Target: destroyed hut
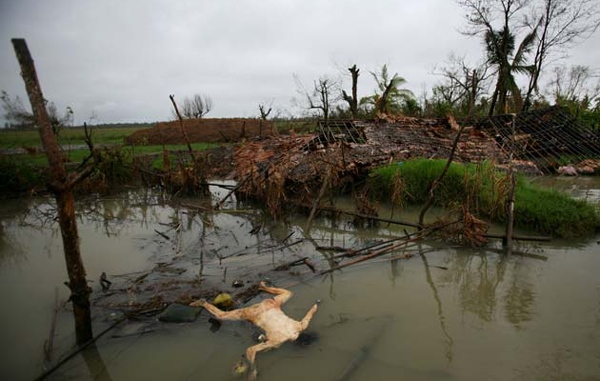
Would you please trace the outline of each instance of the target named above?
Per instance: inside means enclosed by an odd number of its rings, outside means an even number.
[[[568,158],[586,166],[586,171],[597,172],[600,167],[600,149],[598,133],[586,128],[563,109],[551,108],[515,116],[506,115],[471,121],[454,122],[453,118],[435,118],[429,119],[406,117],[391,118],[387,117],[374,121],[347,120],[319,122],[316,133],[308,135],[275,137],[270,139],[246,142],[235,150],[234,161],[239,187],[237,193],[241,196],[265,201],[268,209],[273,212],[290,200],[297,204],[308,204],[327,188],[340,188],[351,186],[365,178],[371,169],[383,165],[397,163],[414,158],[445,159],[449,157],[460,124],[465,126],[459,138],[453,161],[465,163],[475,163],[487,160],[502,168],[510,165],[519,172],[538,175],[556,172],[559,163]]]

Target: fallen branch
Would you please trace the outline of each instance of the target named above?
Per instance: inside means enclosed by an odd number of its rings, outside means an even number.
[[[41,381],[45,379],[78,354],[94,343],[108,332],[124,321],[128,319],[134,318],[137,316],[157,313],[165,309],[167,307],[163,306],[159,308],[144,309],[132,311],[126,314],[108,327],[99,334],[88,341],[82,345],[79,346],[69,354],[62,358],[59,362],[35,379],[37,381]]]
[[[320,251],[324,251],[343,252],[347,252],[351,250],[340,246],[322,246],[316,245],[315,248],[316,250]]]
[[[44,342],[44,353],[45,361],[50,362],[52,357],[52,353],[54,345],[54,340],[56,328],[57,316],[59,310],[58,289],[59,288],[55,287],[55,298],[54,307],[48,339]]]
[[[101,337],[125,320],[129,318],[129,316],[125,316],[115,322],[103,331],[98,335],[94,337],[82,345],[78,347],[73,351],[62,359],[58,363],[35,379],[36,381],[40,381],[45,379],[70,360],[90,345],[94,343]]]
[[[419,225],[415,223],[397,220],[388,219],[354,212],[350,211],[346,211],[332,206],[320,206],[317,210],[349,215],[355,217],[357,217],[387,223],[398,225],[413,227],[417,228]],[[307,207],[307,204],[300,204],[299,206],[303,207]]]
[[[368,251],[380,246],[387,247],[391,246],[394,242],[402,240],[407,240],[412,237],[417,238],[422,238],[427,235],[435,231],[443,228],[450,225],[460,222],[460,220],[456,220],[441,225],[437,225],[418,231],[411,233],[407,233],[405,230],[405,236],[399,237],[394,238],[386,241],[381,242],[356,250],[352,249],[348,249],[345,253],[335,256],[334,259],[345,257],[350,257],[358,255],[363,252]]]
[[[345,263],[326,270],[321,271],[319,274],[320,275],[326,274],[346,267],[352,265],[386,254],[392,251],[396,250],[409,243],[415,241],[421,237],[416,237],[414,238],[408,239],[402,242],[381,249],[350,262]],[[412,256],[415,254],[406,254]]]
[[[546,242],[551,241],[551,237],[541,236],[525,236],[513,235],[512,238],[513,240],[522,241],[544,242]],[[506,239],[506,235],[490,234],[485,234],[484,237],[487,238],[502,239]]]
[[[216,204],[214,208],[215,210],[220,209],[226,200],[228,199],[241,187],[252,178],[253,173],[250,173],[240,182],[232,189],[230,191],[227,195]]]
[[[298,259],[281,265],[276,267],[274,271],[283,271],[287,270],[292,267],[305,264],[313,273],[316,272],[315,266],[309,261],[309,257],[304,257],[299,259]]]
[[[170,240],[170,237],[165,234],[161,232],[156,229],[154,229],[155,232],[164,238],[168,240]]]

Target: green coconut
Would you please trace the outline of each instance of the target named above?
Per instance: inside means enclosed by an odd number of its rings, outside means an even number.
[[[234,302],[231,295],[227,293],[222,293],[218,295],[213,299],[213,304],[218,307],[225,310],[232,308],[234,304]]]

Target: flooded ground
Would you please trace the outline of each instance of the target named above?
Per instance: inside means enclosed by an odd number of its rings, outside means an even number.
[[[281,272],[271,271],[276,267],[307,256],[319,270],[335,264],[334,253],[316,250],[316,246],[359,247],[404,233],[400,225],[358,230],[347,220],[316,219],[308,233],[303,216],[273,223],[254,210],[232,202],[222,211],[208,214],[201,211],[207,204],[196,200],[170,200],[154,192],[134,191],[107,199],[92,199],[79,205],[82,252],[93,291],[95,334],[100,333],[115,321],[115,309],[106,308],[111,298],[101,291],[97,279],[105,271],[115,288],[126,287],[132,279],[145,275],[143,286],[165,279],[209,280],[227,291],[235,278],[249,283],[268,275],[277,285],[291,288],[296,294],[284,307],[290,316],[301,318],[317,298],[323,301],[308,330],[318,338],[308,345],[286,344],[281,349],[258,355],[259,380],[592,380],[600,378],[600,236],[578,241],[518,245],[521,255],[503,256],[494,244],[479,250],[461,249],[431,241],[392,255],[414,253],[410,259],[394,260],[389,255],[326,275],[316,276],[304,265]],[[0,318],[0,341],[4,347],[0,362],[0,380],[32,380],[72,349],[74,338],[70,305],[62,306],[68,295],[60,237],[48,202],[37,200],[4,202],[0,207],[0,299],[4,308]],[[204,311],[193,324],[161,323],[152,318],[120,323],[48,377],[54,380],[230,380],[232,366],[253,342],[254,329],[246,323],[226,322],[215,332]],[[600,182],[598,178],[540,180],[594,202],[599,202]],[[138,288],[127,288],[131,304],[149,293]],[[166,263],[177,272],[150,273],[157,263]],[[416,214],[395,212],[394,218],[416,222]],[[53,342],[46,362],[43,348],[52,336]],[[142,326],[145,334],[129,334]],[[197,282],[198,291],[208,283]],[[175,287],[172,293],[185,292]]]

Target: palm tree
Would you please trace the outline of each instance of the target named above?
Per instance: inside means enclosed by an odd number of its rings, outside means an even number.
[[[392,114],[396,114],[400,112],[402,105],[406,100],[414,98],[414,94],[410,90],[399,88],[407,81],[396,73],[390,78],[388,72],[387,65],[384,64],[379,74],[372,72],[371,73],[377,85],[377,89],[374,95],[362,99],[360,104],[373,104],[375,113]]]
[[[515,74],[525,74],[532,75],[536,66],[526,64],[526,58],[533,48],[537,31],[535,29],[523,39],[513,57],[513,53],[515,48],[515,37],[506,27],[499,31],[488,30],[485,35],[485,43],[488,59],[488,63],[497,67],[497,79],[496,86],[491,101],[489,115],[507,113],[508,111],[508,94],[510,93],[515,108],[521,110],[523,101],[520,90],[515,80]]]

